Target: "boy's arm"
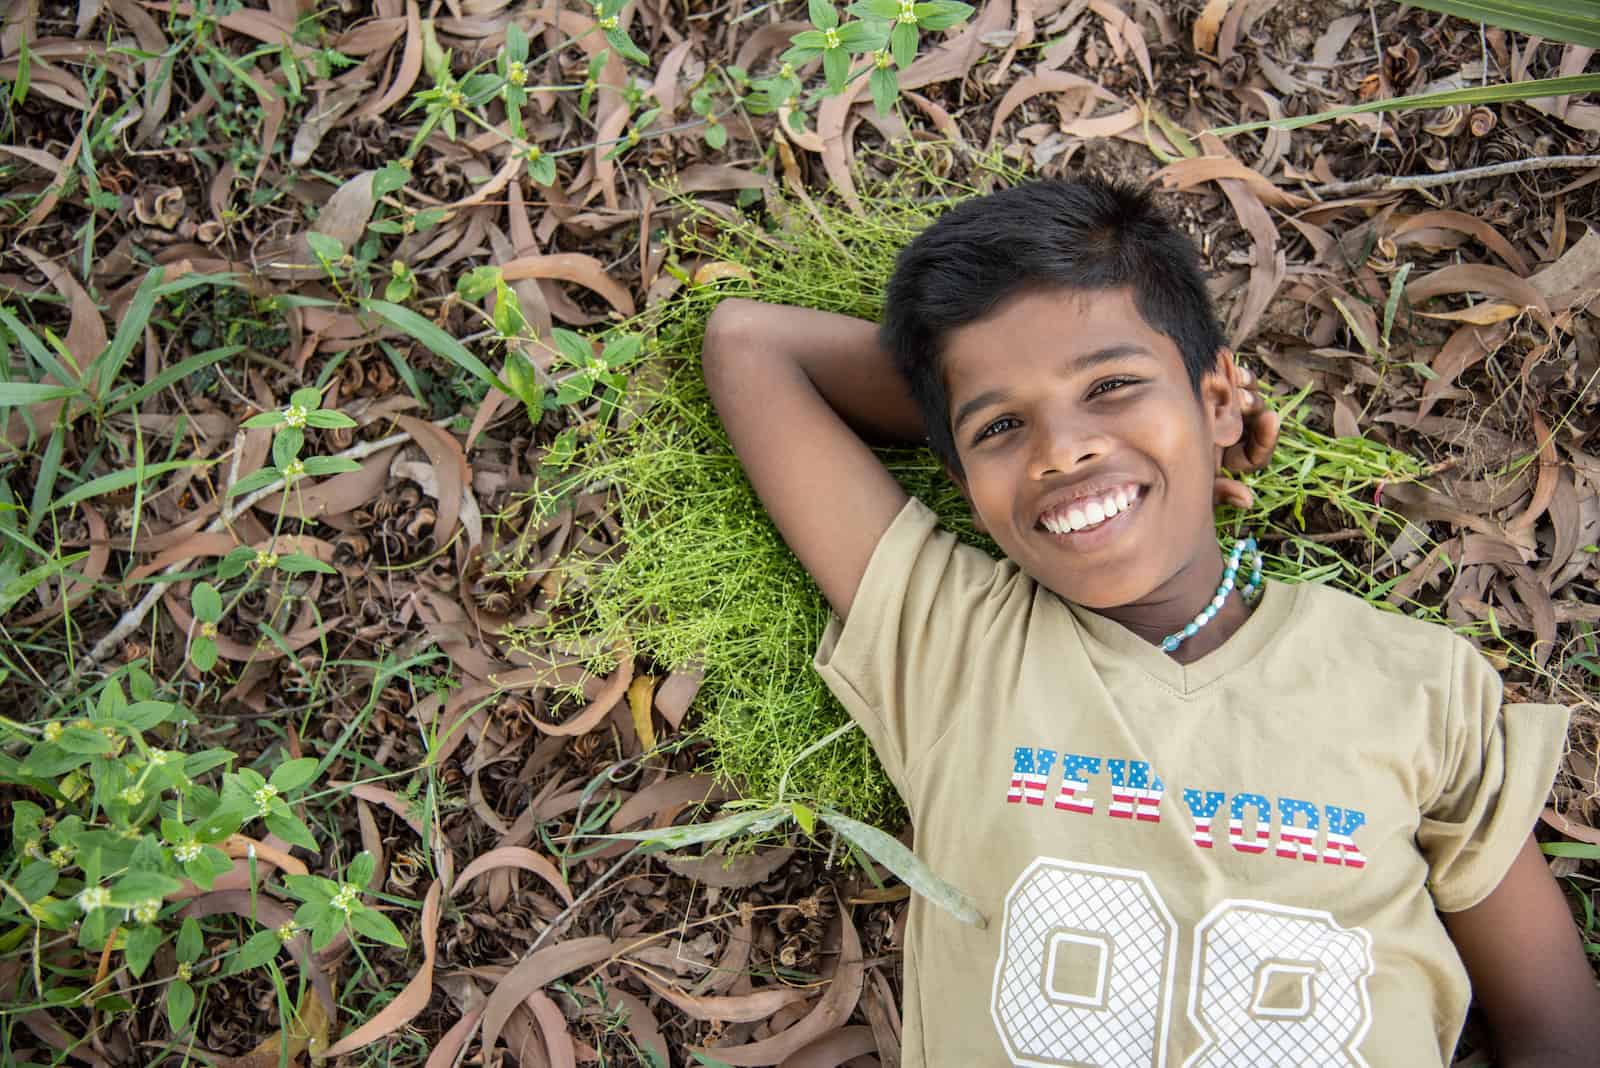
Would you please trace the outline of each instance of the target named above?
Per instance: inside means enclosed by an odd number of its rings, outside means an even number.
[[[868,447],[866,441],[917,441],[923,433],[920,415],[888,353],[877,344],[876,325],[841,315],[730,298],[717,307],[708,324],[701,358],[708,389],[744,470],[782,536],[840,617],[846,617],[877,542],[905,504],[906,494]]]
[[[1475,995],[1493,1032],[1501,1068],[1576,1068],[1593,1065],[1600,1046],[1600,993],[1596,992],[1595,977],[1582,953],[1570,911],[1531,834],[1498,887],[1479,904],[1441,917],[1467,969]]]

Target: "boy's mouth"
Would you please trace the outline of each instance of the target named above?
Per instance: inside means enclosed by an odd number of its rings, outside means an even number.
[[[1137,483],[1125,485],[1057,504],[1045,510],[1040,517],[1038,525],[1051,534],[1064,535],[1087,532],[1097,529],[1116,517],[1135,508],[1141,500],[1142,490]]]

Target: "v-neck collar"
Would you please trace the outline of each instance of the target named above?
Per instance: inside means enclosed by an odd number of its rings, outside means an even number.
[[[1064,602],[1089,643],[1100,647],[1114,657],[1131,662],[1149,676],[1181,694],[1193,693],[1248,663],[1277,637],[1293,614],[1293,606],[1298,597],[1299,585],[1288,585],[1268,579],[1264,581],[1262,595],[1250,616],[1221,646],[1193,662],[1185,665],[1119,623],[1075,604]]]

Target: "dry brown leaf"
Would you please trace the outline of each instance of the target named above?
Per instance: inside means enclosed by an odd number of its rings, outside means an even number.
[[[679,728],[687,712],[704,681],[703,673],[693,670],[680,670],[673,673],[657,688],[654,699],[656,708],[674,729]]]
[[[326,135],[341,122],[344,116],[366,97],[370,81],[360,80],[321,95],[307,112],[293,140],[289,159],[290,165],[297,168],[306,166]]]
[[[1304,208],[1311,204],[1308,200],[1279,188],[1256,171],[1230,156],[1208,155],[1179,160],[1162,168],[1152,176],[1151,181],[1159,181],[1164,188],[1185,191],[1205,182],[1229,178],[1243,182],[1265,206],[1282,209]]]
[[[1492,326],[1522,314],[1523,309],[1517,305],[1496,301],[1489,301],[1463,309],[1444,312],[1417,312],[1420,317],[1444,321],[1460,322],[1478,326]]]
[[[464,489],[471,485],[472,473],[463,449],[455,437],[433,423],[407,415],[395,415],[395,422],[417,442],[428,456],[439,479],[437,500],[438,514],[433,533],[435,547],[442,547],[450,540],[461,514]]]
[[[305,864],[286,851],[241,834],[233,834],[218,847],[231,859],[247,859],[253,851],[257,857],[271,863],[286,872],[298,875],[309,874]]]
[[[701,774],[682,774],[671,776],[638,791],[613,814],[608,827],[613,832],[622,831],[647,818],[657,819],[656,826],[664,826],[683,807],[693,804],[710,804],[729,799],[729,792],[717,786],[712,776]]]
[[[1600,830],[1575,821],[1551,808],[1546,807],[1541,814],[1541,820],[1565,836],[1590,844],[1600,846]]]
[[[726,996],[693,996],[655,980],[647,974],[641,973],[640,978],[656,993],[692,1019],[703,1022],[720,1021],[731,1023],[747,1023],[765,1020],[784,1007],[807,999],[814,992],[809,988],[780,986],[767,988],[746,994]]]
[[[820,1039],[784,1060],[778,1068],[838,1068],[853,1058],[877,1051],[877,1043],[871,1028],[863,1025],[840,1028]]]
[[[565,941],[538,950],[527,956],[500,979],[484,1005],[482,1020],[483,1048],[487,1053],[495,1048],[513,1010],[526,1001],[528,995],[540,990],[554,980],[574,970],[592,965],[613,955],[621,947],[609,938],[593,936]]]
[[[1430,365],[1434,375],[1424,383],[1419,407],[1416,418],[1418,422],[1425,418],[1440,398],[1452,388],[1458,376],[1500,349],[1510,337],[1511,325],[1503,322],[1490,327],[1464,326],[1456,330],[1440,349]]]
[[[1112,0],[1090,0],[1089,9],[1103,18],[1108,38],[1120,60],[1122,43],[1132,51],[1149,88],[1154,91],[1155,83],[1150,56],[1142,27]]]
[[[399,68],[392,83],[385,92],[360,109],[357,114],[362,117],[377,117],[404,98],[410,91],[421,71],[423,56],[423,41],[417,0],[406,0],[405,12],[406,28],[406,41]]]
[[[541,731],[549,735],[568,736],[584,734],[598,726],[624,696],[628,685],[632,680],[634,668],[633,655],[630,648],[624,647],[617,652],[618,666],[593,700],[580,711],[558,725],[535,717],[534,724]]]
[[[1047,71],[1017,79],[1007,91],[996,107],[991,123],[989,139],[993,142],[1002,124],[1018,106],[1034,96],[1045,93],[1062,93],[1083,91],[1103,100],[1116,100],[1115,96],[1103,89],[1096,83],[1079,75],[1063,71]]]
[[[1532,283],[1503,268],[1485,264],[1458,264],[1442,268],[1409,282],[1405,288],[1406,299],[1414,306],[1435,296],[1467,292],[1480,293],[1538,311],[1548,321],[1550,317],[1550,308],[1545,298]]]
[[[635,305],[631,294],[608,275],[600,261],[594,257],[578,253],[553,253],[521,257],[500,264],[502,276],[509,282],[525,279],[557,279],[582,285],[599,295],[625,318],[635,315]]]
[[[534,1018],[544,1042],[550,1068],[576,1068],[577,1058],[575,1045],[564,1015],[554,1001],[540,991],[535,990],[529,993],[524,1001]]]
[[[420,934],[424,955],[421,968],[398,995],[374,1016],[327,1049],[327,1057],[342,1056],[387,1036],[416,1017],[427,1005],[432,995],[441,891],[439,882],[435,880],[428,889],[422,909]]]
[[[468,1011],[437,1040],[423,1068],[451,1068],[455,1063],[458,1055],[474,1031],[482,1014],[482,1007]]]
[[[481,874],[503,868],[515,868],[535,874],[556,890],[568,906],[573,905],[574,897],[570,888],[558,869],[543,856],[528,848],[519,846],[503,846],[490,850],[476,858],[462,870],[450,892],[453,897]]]
[[[670,1053],[655,1016],[643,1000],[619,988],[609,980],[604,983],[609,1003],[622,1007],[625,1012],[624,1026],[628,1031],[635,1045],[654,1054],[656,1064],[665,1065],[670,1064]]]
[[[1213,54],[1222,23],[1234,0],[1207,0],[1193,27],[1192,41],[1196,52],[1208,55]]]
[[[767,879],[793,855],[794,850],[785,846],[732,857],[716,854],[693,857],[664,856],[659,858],[666,868],[678,875],[693,879],[706,885],[728,889],[743,888],[755,885]]]
[[[1404,244],[1402,237],[1415,231],[1439,228],[1453,230],[1476,238],[1520,276],[1526,276],[1529,268],[1525,259],[1490,223],[1465,212],[1450,210],[1439,210],[1419,213],[1405,218],[1391,232],[1397,244]]]
[[[1589,299],[1595,289],[1600,288],[1600,232],[1591,227],[1578,242],[1564,252],[1556,262],[1528,279],[1529,283],[1551,302],[1552,306],[1569,307],[1578,299]]]
[[[769,1038],[734,1047],[691,1048],[737,1068],[750,1068],[778,1063],[844,1023],[854,1010],[861,993],[864,975],[864,964],[858,937],[847,910],[841,910],[836,917],[834,926],[840,937],[829,941],[839,946],[837,967],[827,990],[808,1014],[792,1026]]]

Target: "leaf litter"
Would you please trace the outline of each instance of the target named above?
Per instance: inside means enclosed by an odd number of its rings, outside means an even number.
[[[407,933],[408,947],[291,944],[285,991],[257,972],[209,975],[205,1018],[181,1036],[151,1013],[36,1004],[11,1040],[94,1064],[313,1061],[384,1047],[393,1063],[486,1063],[497,1041],[521,1064],[692,1062],[691,1049],[727,1064],[898,1064],[898,935],[905,904],[829,854],[830,832],[772,828],[760,843],[709,842],[654,852],[602,835],[730,818],[748,827],[773,784],[715,775],[733,741],[706,728],[724,681],[712,650],[650,648],[626,633],[538,643],[560,594],[631,547],[624,484],[587,486],[551,515],[538,492],[562,433],[650,415],[595,402],[537,413],[469,380],[491,355],[478,305],[456,295],[461,274],[494,264],[539,332],[652,316],[687,298],[693,316],[726,291],[787,292],[712,236],[740,210],[765,212],[779,243],[814,225],[880,267],[903,234],[880,226],[885,175],[930,201],[985,188],[1001,166],[1057,175],[1085,167],[1156,184],[1203,248],[1235,343],[1296,420],[1255,515],[1279,568],[1329,580],[1465,630],[1504,669],[1508,696],[1559,700],[1574,708],[1571,748],[1543,821],[1556,842],[1600,843],[1600,645],[1596,294],[1600,289],[1595,170],[1456,180],[1457,172],[1523,158],[1595,154],[1596,107],[1574,96],[1336,120],[1294,131],[1206,134],[1226,124],[1305,115],[1395,92],[1583,74],[1592,54],[1389,4],[1345,17],[1323,5],[1212,1],[1174,21],[1150,3],[993,0],[903,72],[900,126],[878,122],[864,92],[824,101],[812,131],[730,117],[720,149],[692,129],[660,136],[619,160],[591,141],[626,131],[638,69],[666,127],[683,120],[709,66],[735,55],[752,76],[770,71],[807,12],[790,3],[745,18],[628,7],[627,26],[660,61],[635,70],[605,44],[587,5],[379,1],[365,14],[256,3],[209,17],[189,4],[18,5],[0,33],[0,78],[16,101],[4,150],[6,383],[60,388],[3,409],[6,542],[73,562],[35,575],[17,548],[0,553],[6,638],[35,650],[0,681],[23,723],[94,670],[138,662],[181,673],[208,701],[201,739],[262,767],[303,752],[319,759],[321,855],[266,832],[229,840],[225,875],[172,897],[220,955],[291,911],[272,873],[335,875],[360,850],[378,859],[377,904]],[[452,140],[409,106],[418,93],[500,53],[512,22],[547,55],[540,78],[594,77],[593,119],[567,93],[530,89],[528,140],[558,164],[538,177],[501,125]],[[242,425],[310,384],[357,425],[305,434],[353,469],[229,496],[228,489],[271,460],[272,435]],[[237,548],[312,561],[242,596],[214,639],[222,668],[184,667],[200,575]],[[155,1007],[114,955],[61,952],[55,964],[104,972],[100,994]],[[1432,188],[1328,196],[1340,183],[1393,175],[1437,175]],[[871,302],[817,283],[791,297],[869,315]],[[859,738],[814,759],[874,774]],[[8,993],[25,989],[27,958],[13,945],[0,958]],[[397,300],[350,299],[372,277],[400,286]],[[854,814],[893,821],[893,803],[862,797]],[[1594,875],[1592,859],[1553,857],[1558,873]],[[140,305],[148,268],[171,291]],[[389,167],[419,135],[421,148],[402,177]],[[1342,473],[1364,461],[1375,474],[1352,490]],[[166,949],[152,966],[163,985],[178,967]],[[39,796],[7,783],[5,802]]]

